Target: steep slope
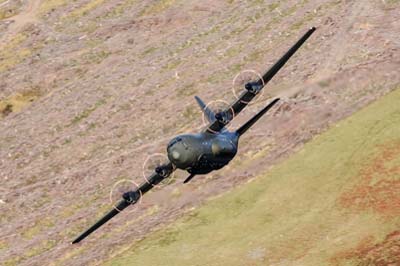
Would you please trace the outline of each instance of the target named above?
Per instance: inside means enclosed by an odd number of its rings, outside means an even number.
[[[210,196],[217,195],[268,171],[269,167],[284,159],[314,136],[338,121],[397,87],[400,82],[399,70],[399,45],[400,15],[398,1],[328,1],[310,0],[260,1],[112,0],[45,0],[10,1],[0,0],[0,212],[0,265],[98,265],[116,251],[143,238],[150,232],[171,222],[188,210],[199,205]],[[252,69],[261,73],[269,66],[310,26],[317,26],[318,30],[269,85],[263,98],[235,119],[234,128],[263,106],[269,97],[279,95],[285,100],[269,118],[249,132],[247,141],[243,142],[236,163],[217,173],[196,179],[185,187],[180,183],[185,173],[179,173],[175,182],[146,196],[141,205],[121,214],[81,245],[73,246],[69,244],[74,237],[111,207],[110,192],[116,183],[123,179],[142,182],[142,166],[147,156],[157,152],[164,153],[167,141],[177,133],[196,131],[202,124],[201,114],[193,98],[196,93],[207,101],[219,99],[233,101],[232,80],[241,70]]]
[[[349,118],[339,123],[325,133],[315,138],[289,159],[273,168],[269,172],[216,199],[212,199],[199,209],[191,212],[186,216],[167,228],[151,235],[131,248],[115,253],[114,258],[104,265],[135,265],[136,261],[143,265],[200,265],[356,265],[400,265],[400,156],[400,88]]]

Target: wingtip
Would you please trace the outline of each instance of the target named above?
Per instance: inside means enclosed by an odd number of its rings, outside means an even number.
[[[83,239],[80,237],[76,238],[70,243],[72,244],[77,244],[78,243]]]

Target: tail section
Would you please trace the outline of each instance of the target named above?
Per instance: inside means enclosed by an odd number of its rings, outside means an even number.
[[[276,98],[269,104],[253,117],[247,122],[239,128],[236,132],[239,136],[239,137],[243,134],[260,119],[263,115],[275,105],[280,99],[278,98]]]
[[[207,106],[198,96],[194,96],[198,104],[204,113],[208,121],[211,123],[215,121],[215,113],[209,108]]]

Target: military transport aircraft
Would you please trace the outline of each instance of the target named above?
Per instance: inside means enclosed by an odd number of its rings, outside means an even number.
[[[203,111],[209,123],[207,127],[201,132],[196,134],[186,134],[177,136],[170,141],[167,147],[168,163],[159,166],[155,168],[153,173],[137,189],[127,192],[122,195],[122,200],[108,213],[90,228],[75,239],[72,243],[78,243],[121,211],[130,205],[134,204],[147,192],[162,181],[167,178],[177,169],[181,169],[187,171],[190,175],[184,180],[184,184],[188,182],[196,175],[208,174],[212,171],[220,169],[229,163],[237,153],[239,138],[258,120],[279,101],[279,98],[273,99],[270,103],[236,131],[231,132],[225,128],[236,115],[242,111],[284,65],[289,59],[311,35],[316,29],[312,27],[261,77],[257,80],[245,84],[245,90],[239,95],[237,100],[224,110],[219,112],[215,112],[204,103],[199,97],[195,96],[197,102]]]

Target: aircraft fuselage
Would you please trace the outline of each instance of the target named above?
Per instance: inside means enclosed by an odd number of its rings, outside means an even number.
[[[192,174],[206,174],[214,170],[218,170],[229,163],[233,159],[237,152],[238,148],[238,141],[239,137],[237,133],[233,132],[225,131],[223,132],[214,134],[207,132],[203,132],[196,134],[188,134],[180,135],[171,140],[167,147],[167,152],[169,160],[179,169],[186,170]]]

